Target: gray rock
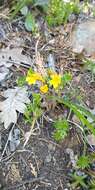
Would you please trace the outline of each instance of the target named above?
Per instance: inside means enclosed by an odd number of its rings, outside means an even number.
[[[80,53],[84,52],[85,54],[85,55],[89,56],[93,56],[91,57],[95,56],[95,20],[93,19],[89,19],[91,20],[84,21],[83,20],[80,24],[76,25],[72,32],[71,36],[70,43],[72,47],[73,52],[80,54]]]
[[[52,157],[50,153],[46,156],[45,162],[46,161],[47,163],[51,162]]]

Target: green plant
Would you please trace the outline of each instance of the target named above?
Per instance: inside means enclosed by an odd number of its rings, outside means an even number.
[[[78,14],[80,11],[78,4],[79,0],[73,1],[75,0],[69,1],[71,2],[66,2],[62,0],[43,0],[45,1],[39,0],[18,0],[20,1],[16,1],[16,2],[12,8],[11,13],[11,19],[12,19],[20,12],[23,16],[25,19],[25,26],[28,31],[37,32],[37,25],[35,20],[35,16],[34,16],[32,8],[35,10],[35,7],[39,9],[40,11],[39,7],[43,9],[44,14],[46,15],[46,19],[48,23],[50,26],[55,25],[59,25],[67,22],[67,21],[69,17],[72,13]]]
[[[63,97],[53,96],[48,97],[53,100],[53,99],[57,101],[59,103],[64,105],[69,108],[70,108],[71,112],[72,110],[73,112],[77,117],[80,121],[81,123],[81,127],[85,130],[84,126],[85,127],[86,127],[88,131],[89,131],[95,135],[95,130],[94,123],[92,124],[85,118],[87,117],[91,117],[95,123],[95,116],[88,111],[85,107],[81,106],[78,104],[74,103],[68,99],[70,97]]]
[[[11,19],[12,19],[20,12],[23,16],[25,19],[25,27],[27,31],[31,32],[32,31],[34,33],[38,32],[37,31],[37,25],[34,17],[31,11],[28,7],[31,6],[32,8],[33,4],[33,0],[19,0],[21,1],[17,1],[17,2],[12,8]]]
[[[71,185],[72,185],[73,189],[76,190],[74,189],[78,187],[87,188],[87,186],[84,180],[86,179],[87,175],[85,175],[81,176],[76,174],[76,171],[72,176],[73,181]]]
[[[27,108],[24,114],[26,122],[30,123],[31,124],[32,123],[34,118],[37,120],[41,115],[42,114],[41,103],[41,98],[40,94],[33,93],[32,96],[32,102],[31,103],[27,105]]]
[[[38,29],[35,17],[35,13],[34,10],[40,7],[44,10],[46,11],[47,7],[46,9],[48,2],[48,0],[43,0],[45,1],[39,0],[17,0],[14,4],[14,6],[12,6],[11,15],[10,19],[11,18],[12,19],[19,13],[24,17],[25,21],[25,27],[27,31],[32,32],[35,34],[36,32],[37,34]]]
[[[17,79],[17,82],[18,86],[24,86],[24,85],[26,82],[26,77],[24,76],[20,77]]]
[[[94,179],[90,181],[89,185],[89,189],[91,190],[95,190],[95,179]]]
[[[31,31],[34,33],[38,32],[37,31],[37,27],[34,16],[32,15],[30,11],[28,11],[28,12],[25,19],[25,27],[27,30],[28,31],[32,32]]]
[[[69,85],[72,79],[72,76],[70,72],[65,72],[63,76],[62,77],[63,84],[65,87],[68,83]]]
[[[68,94],[64,95],[62,95],[64,88],[65,87],[69,85],[72,78],[71,74],[69,73],[64,73],[64,74],[62,77],[61,75],[56,73],[57,72],[49,71],[48,70],[47,77],[45,75],[45,77],[38,73],[36,73],[33,71],[29,70],[27,75],[26,77],[26,81],[27,81],[29,85],[36,85],[36,81],[39,81],[40,83],[40,87],[38,87],[38,90],[41,95],[40,96],[40,105],[41,103],[41,97],[45,96],[45,101],[48,102],[49,100],[53,103],[54,101],[54,106],[58,105],[59,104],[63,105],[70,109],[70,112],[73,112],[77,117],[80,121],[80,128],[83,128],[84,133],[86,131],[93,133],[95,136],[95,129],[94,124],[95,120],[95,116],[89,112],[89,110],[83,106],[82,106],[77,103],[76,103],[69,99],[69,98]],[[58,141],[62,140],[68,133],[69,129],[69,121],[66,119],[62,120],[59,120],[55,122],[54,126],[56,129],[54,133],[54,138]],[[28,108],[31,110],[35,113],[35,107],[37,108],[38,104],[36,106],[33,106],[33,105]],[[87,117],[89,117],[93,119],[93,123],[91,124],[87,119]],[[30,117],[31,116],[28,117],[28,121]],[[38,110],[37,112],[39,113]],[[37,89],[37,86],[36,87]]]
[[[24,8],[24,7],[29,5],[32,4],[32,0],[17,0],[14,4],[14,6],[12,8],[11,13],[12,11],[11,15],[11,19],[12,19],[17,15],[20,10]],[[26,14],[25,13],[25,15],[26,15]]]
[[[55,140],[58,141],[62,141],[60,140],[64,139],[64,137],[66,137],[68,133],[69,129],[69,127],[68,123],[66,119],[62,120],[59,120],[55,121],[53,126],[56,130],[53,135]]]
[[[87,156],[82,156],[78,159],[77,164],[77,165],[80,169],[84,169],[88,167],[89,167],[90,161],[89,157]]]
[[[64,106],[72,112],[77,116],[78,120],[80,120],[80,124],[79,128],[81,128],[84,133],[86,132],[90,133],[90,132],[95,135],[95,126],[94,128],[95,122],[95,116],[84,106],[79,105],[79,103],[76,103],[71,100],[73,99],[69,97],[68,93],[65,93],[64,88],[68,87],[71,85],[70,83],[72,79],[72,75],[71,74],[66,72],[63,76],[55,72],[50,70],[48,71],[47,72],[45,76],[37,72],[35,72],[31,69],[30,69],[25,77],[21,78],[18,80],[18,84],[21,86],[28,83],[28,85],[36,87],[38,93],[32,93],[32,99],[31,103],[27,105],[27,108],[24,115],[25,115],[26,122],[32,124],[32,129],[34,126],[36,121],[40,118],[43,113],[42,104],[43,97],[46,104],[50,101],[51,102],[52,102],[54,108],[59,105],[63,105]],[[53,125],[55,129],[53,136],[55,140],[60,141],[65,138],[69,131],[69,124],[71,121],[67,118],[63,118],[65,119],[62,119],[54,121],[54,125]],[[88,166],[90,162],[87,157],[81,157],[78,162],[78,166],[83,169]],[[90,123],[87,119],[88,117],[92,118],[93,122],[94,123]],[[74,123],[76,126],[77,127],[78,126]],[[64,90],[64,95],[63,93]]]
[[[49,2],[48,9],[48,13],[46,19],[48,23],[50,26],[55,25],[53,26],[58,25],[68,22],[67,21],[69,17],[72,13],[77,13],[77,15],[80,11],[78,5],[79,0],[78,2],[78,0],[74,1],[66,2],[62,0],[52,0]]]
[[[31,125],[30,127],[30,131],[29,131],[25,141],[23,147],[25,147],[31,136],[31,135],[35,135],[35,131],[39,129],[36,127],[35,128],[35,124],[36,124],[38,119],[40,118],[42,114],[41,103],[41,98],[40,94],[33,93],[32,96],[32,101],[31,103],[27,105],[27,108],[24,114],[25,118],[25,121]]]
[[[94,81],[95,75],[95,64],[92,60],[86,59],[82,62],[84,63],[84,68],[89,71],[91,72],[92,76],[92,81]]]

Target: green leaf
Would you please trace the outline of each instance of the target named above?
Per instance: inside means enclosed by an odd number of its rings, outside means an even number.
[[[89,130],[91,131],[94,136],[95,134],[95,126],[90,123],[86,118],[85,116],[88,116],[89,114],[92,116],[91,112],[90,114],[89,112],[87,109],[87,111],[81,107],[80,108],[80,105],[78,109],[78,105],[71,102],[67,99],[65,98],[61,98],[52,96],[48,98],[55,100],[60,103],[63,104],[72,110],[77,117],[78,117],[82,124],[84,128],[85,125],[88,129]]]
[[[53,124],[54,128],[62,130],[68,130],[69,126],[68,127],[68,123],[66,119],[62,120],[59,120],[55,121],[54,126]]]
[[[89,167],[90,161],[88,156],[81,156],[77,162],[78,167],[82,169],[84,169],[88,167]]]
[[[65,85],[69,83],[72,79],[72,77],[71,73],[67,73],[67,72],[63,75],[62,80],[64,85],[65,83]]]
[[[41,105],[41,95],[39,94],[34,93],[32,94],[33,96],[33,105],[34,109],[39,106]]]
[[[26,82],[26,77],[24,76],[20,77],[17,79],[17,82],[18,86],[24,86]]]
[[[14,9],[12,13],[11,14],[11,18],[9,19],[13,19],[23,7],[33,2],[31,1],[33,0],[19,0],[15,6],[13,7]]]
[[[69,107],[70,107],[75,114],[80,120],[82,122],[83,126],[86,126],[95,136],[95,127],[91,124],[89,122],[85,117],[83,111],[81,114],[80,110],[77,109],[76,105],[71,104]]]
[[[22,15],[26,16],[28,13],[28,7],[26,6],[24,6],[20,11]]]
[[[72,184],[72,187],[76,189],[76,188],[82,186],[80,187],[87,188],[87,186],[84,181],[87,176],[87,175],[80,176],[75,173],[72,175],[72,177],[74,181]]]
[[[78,104],[76,104],[77,109],[83,112],[83,114],[87,117],[93,118],[92,119],[94,122],[95,120],[95,115],[94,115],[86,108]]]
[[[67,132],[62,130],[56,130],[53,135],[54,139],[59,142],[60,141],[64,139],[67,135]]]
[[[82,123],[84,127],[85,125],[95,136],[95,127],[91,124],[89,122],[85,117],[86,112],[84,113],[85,112],[81,112],[81,110],[77,108],[76,104],[74,104],[68,101],[68,100],[64,100],[62,101],[63,103],[64,104],[72,110]]]
[[[69,128],[69,127],[68,123],[66,119],[62,120],[59,120],[55,121],[54,125],[53,126],[56,130],[53,135],[54,139],[57,141],[61,141],[63,139],[65,139],[63,138],[67,135]]]
[[[78,4],[80,2],[77,0],[77,2],[73,1],[66,2],[62,0],[50,0],[49,2],[47,14],[46,19],[49,25],[52,26],[59,25],[65,23],[67,23],[69,16],[73,13],[78,14],[80,12]]]
[[[33,74],[34,72],[32,68],[30,68],[27,73],[29,75]]]
[[[89,184],[90,188],[89,186],[90,190],[95,190],[95,179],[92,179]]]
[[[35,32],[36,28],[36,25],[35,20],[32,14],[29,12],[26,17],[25,22],[25,26],[26,30],[32,32],[30,31]]]
[[[30,123],[31,124],[33,120],[33,116],[34,117],[37,119],[41,116],[43,112],[42,111],[41,106],[40,108],[41,102],[41,98],[40,94],[33,93],[32,96],[33,96],[32,99],[33,99],[31,103],[27,105],[27,109],[26,109],[24,114],[26,122]]]
[[[35,6],[44,6],[48,5],[49,1],[50,0],[35,0],[34,3]]]

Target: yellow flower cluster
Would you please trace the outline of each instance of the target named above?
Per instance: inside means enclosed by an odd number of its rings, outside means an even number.
[[[45,80],[42,75],[38,73],[34,73],[28,72],[27,77],[26,75],[26,80],[29,85],[36,84],[37,81],[40,81],[44,84],[40,87],[40,91],[43,93],[47,93],[48,91],[48,86],[49,85],[45,84]],[[52,87],[53,86],[54,89],[58,89],[59,85],[60,87],[61,81],[61,75],[60,75],[56,73],[51,72],[50,74],[50,78],[49,83]]]
[[[28,72],[26,79],[26,81],[27,81],[29,85],[35,84],[37,82],[35,81],[40,81],[44,82],[44,80],[42,76],[38,73],[32,73]]]
[[[44,85],[40,87],[40,91],[43,93],[47,93],[48,91],[48,86],[46,85]]]
[[[56,74],[52,74],[51,76],[50,85],[51,85],[55,88],[53,89],[56,89],[60,86],[61,82],[61,75],[59,75],[55,73]]]

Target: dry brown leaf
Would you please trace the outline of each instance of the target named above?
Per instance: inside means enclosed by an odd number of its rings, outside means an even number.
[[[18,66],[23,65],[24,67],[24,65],[29,67],[30,65],[31,67],[32,62],[30,57],[22,54],[22,50],[24,49],[20,48],[15,48],[9,49],[9,47],[1,49],[0,54],[0,66],[4,65],[5,66],[8,68],[9,67],[13,65]]]
[[[36,60],[37,72],[39,72],[42,76],[46,76],[47,74],[46,69],[44,67],[44,63],[43,58],[38,51],[36,54]]]
[[[37,177],[37,172],[35,168],[32,163],[30,163],[31,171],[32,174],[36,177]]]
[[[25,113],[24,112],[26,108],[26,103],[27,105],[30,101],[28,97],[28,93],[26,89],[27,88],[22,87],[24,88],[20,87],[16,87],[13,89],[9,89],[5,91],[3,95],[6,99],[2,102],[0,102],[0,123],[4,123],[4,127],[7,129],[11,123],[16,123],[17,121],[17,111],[21,113]]]
[[[21,178],[19,171],[19,170],[14,163],[13,165],[12,163],[10,170],[8,174],[10,180],[12,180],[14,182],[19,181]]]
[[[5,80],[9,73],[9,69],[4,66],[1,66],[0,69],[0,83],[4,80]]]

